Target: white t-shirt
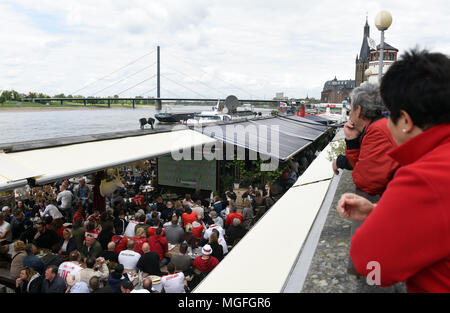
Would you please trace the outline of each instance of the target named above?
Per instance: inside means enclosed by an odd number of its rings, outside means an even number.
[[[149,293],[151,292],[146,289],[134,289],[129,293]]]
[[[125,228],[124,236],[129,237],[134,237],[135,235],[135,226],[139,224],[139,222],[135,220],[133,220],[129,222],[126,229]]]
[[[57,201],[60,201],[61,199],[61,208],[68,209],[66,208],[71,208],[72,204],[72,200],[73,196],[71,192],[69,190],[65,190],[61,192],[60,192],[57,197]]]
[[[59,211],[57,207],[51,204],[50,204],[45,208],[44,212],[41,213],[41,217],[43,217],[47,214],[48,214],[54,219],[58,219],[63,217],[62,213]]]
[[[224,238],[223,237],[219,237],[218,242],[221,246],[222,244],[223,250],[223,255],[227,254],[228,252],[228,247],[226,242]]]
[[[183,273],[184,272],[178,272],[180,273],[170,274],[162,277],[161,280],[162,288],[164,288],[165,292],[168,293],[185,293],[184,285],[184,281],[185,277]]]
[[[125,269],[130,270],[134,270],[136,269],[136,265],[139,260],[141,256],[140,254],[134,251],[130,250],[124,250],[119,253],[118,259],[119,263],[123,265]]]
[[[76,274],[84,268],[81,265],[76,262],[68,261],[66,261],[61,264],[58,269],[58,274],[65,282],[67,285],[67,278],[70,274],[76,277]]]
[[[225,233],[224,229],[219,225],[215,224],[211,224],[208,229],[204,231],[204,239],[208,240],[213,229],[217,229],[219,233],[219,237],[221,237],[223,238]]]
[[[7,233],[4,239],[2,240],[6,240],[12,242],[12,236],[11,227],[9,223],[5,221],[3,221],[3,223],[0,227],[0,236],[2,236],[7,230]]]

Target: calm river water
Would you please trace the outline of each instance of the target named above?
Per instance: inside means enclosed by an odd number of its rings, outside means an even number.
[[[6,143],[62,137],[129,130],[135,130],[139,129],[139,124],[138,120],[143,117],[153,117],[156,112],[154,107],[146,108],[111,108],[87,109],[40,111],[29,111],[25,112],[17,111],[0,111],[0,143]],[[211,107],[205,106],[174,106],[167,110],[169,112],[198,112],[211,110]],[[271,109],[254,109],[258,112],[262,112],[265,115],[270,114]],[[166,110],[163,105],[162,113]]]

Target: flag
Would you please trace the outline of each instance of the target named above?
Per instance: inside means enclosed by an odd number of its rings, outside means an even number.
[[[368,44],[370,49],[377,50],[376,44],[375,40],[371,39],[373,38],[367,37]]]
[[[283,102],[279,101],[279,106],[282,107],[287,107],[287,103],[285,102]]]

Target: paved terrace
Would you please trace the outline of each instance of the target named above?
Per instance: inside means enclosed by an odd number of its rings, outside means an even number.
[[[351,171],[344,170],[342,174],[331,205],[329,209],[327,218],[325,223],[302,289],[302,293],[383,293],[406,292],[406,289],[402,283],[393,287],[380,287],[367,285],[365,277],[359,278],[355,275],[351,275],[347,273],[347,263],[349,258],[350,238],[349,238],[351,222],[340,217],[335,209],[340,196],[344,193],[354,191],[355,187],[352,180]]]

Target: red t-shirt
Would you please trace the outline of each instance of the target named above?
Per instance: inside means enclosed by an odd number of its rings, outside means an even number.
[[[150,251],[153,251],[158,253],[160,257],[160,261],[162,261],[166,252],[168,252],[168,243],[166,238],[160,235],[154,235],[149,238],[148,241],[150,247]]]
[[[226,226],[228,226],[233,224],[233,220],[236,218],[240,219],[242,225],[244,221],[243,216],[241,213],[235,212],[237,213],[230,213],[227,217],[225,223]]]
[[[213,270],[219,263],[218,259],[212,256],[211,255],[209,259],[203,259],[202,256],[199,256],[194,259],[193,264],[192,264],[194,268],[196,268],[202,272],[209,272]]]
[[[126,250],[127,245],[128,241],[128,238],[124,236],[114,235],[111,240],[112,241],[116,244],[116,246],[114,250],[114,252],[120,253],[121,251]]]
[[[192,225],[192,232],[195,238],[198,240],[201,238],[202,233],[204,229],[204,226],[201,224],[197,222],[194,222]]]
[[[185,213],[182,214],[182,219],[185,227],[188,224],[192,224],[193,222],[197,220],[197,216],[196,212],[193,211],[193,212],[189,214]]]
[[[157,227],[151,226],[150,228],[149,226],[147,233],[147,237],[152,237],[150,236],[156,235],[156,231]],[[163,227],[161,235],[164,236],[165,232]]]
[[[73,218],[73,222],[75,225],[76,220],[80,218],[83,219],[84,219],[83,215],[81,213],[77,212],[78,213],[75,213]]]
[[[133,237],[132,240],[134,240],[136,244],[134,250],[136,252],[141,254],[142,255],[144,254],[142,250],[142,246],[146,241],[147,243],[147,238],[143,238]]]
[[[132,201],[132,203],[138,206],[143,206],[144,204],[145,199],[143,195],[138,195],[134,197],[133,197],[131,201]]]

